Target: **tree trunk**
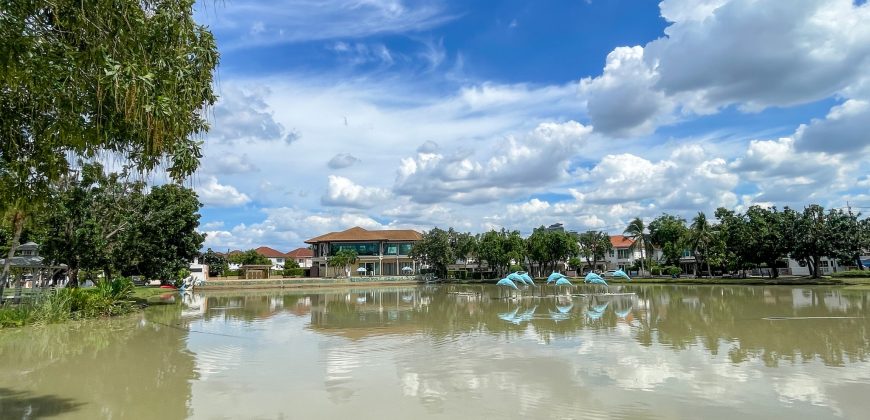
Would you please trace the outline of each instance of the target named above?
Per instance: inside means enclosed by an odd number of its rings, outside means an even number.
[[[813,278],[817,278],[816,279],[820,278],[820,257],[818,256],[813,256]]]
[[[13,236],[10,246],[10,248],[4,263],[2,274],[0,277],[0,300],[2,300],[4,290],[9,274],[11,264],[11,260],[14,256],[16,250],[19,245],[24,223],[24,214],[20,211],[15,211],[12,216]]]

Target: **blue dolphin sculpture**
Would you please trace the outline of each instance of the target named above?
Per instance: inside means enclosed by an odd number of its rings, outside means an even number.
[[[527,272],[520,272],[518,273],[528,284],[533,285],[534,285],[534,283],[533,279],[529,276]]]
[[[553,272],[548,276],[547,281],[548,284],[554,282],[555,282],[561,278],[566,278],[563,274],[555,272]]]
[[[572,285],[568,279],[563,276],[564,277],[561,277],[554,283],[558,286],[565,285],[569,286],[573,286]]]
[[[513,289],[518,290],[517,286],[514,282],[507,278],[503,278],[496,283],[497,286],[501,286],[508,287]]]
[[[585,283],[602,284],[607,284],[601,276],[593,272],[589,272],[585,277],[584,280]]]
[[[518,283],[527,284],[525,280],[518,273],[514,272],[515,273],[511,273],[506,277],[509,279],[515,283],[515,284]]]
[[[619,269],[612,273],[612,276],[615,277],[623,278],[629,281],[631,281],[631,279],[623,270]]]

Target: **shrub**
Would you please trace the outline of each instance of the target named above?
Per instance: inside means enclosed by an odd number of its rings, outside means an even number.
[[[662,268],[660,267],[652,267],[650,271],[652,275],[661,275],[662,273]]]
[[[509,272],[512,272],[525,271],[524,267],[520,265],[511,265],[509,269]]]
[[[4,307],[0,307],[0,328],[13,327],[20,327],[30,322],[33,317],[31,307],[24,305],[15,305],[17,306]]]
[[[285,268],[283,271],[283,275],[286,276],[295,277],[302,276],[304,272],[305,271],[301,268]]]
[[[831,277],[840,278],[870,278],[870,270],[853,270],[843,271],[831,274]]]
[[[667,266],[662,269],[663,273],[673,276],[679,276],[682,272],[682,271],[679,267],[671,266]]]

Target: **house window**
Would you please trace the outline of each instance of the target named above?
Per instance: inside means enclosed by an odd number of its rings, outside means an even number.
[[[386,243],[384,246],[384,255],[398,255],[399,249],[399,244],[395,243]]]
[[[340,249],[349,249],[355,251],[360,256],[365,256],[378,255],[379,251],[379,247],[377,242],[363,242],[359,243],[330,243],[330,255],[335,255]]]
[[[828,267],[829,265],[829,261],[825,260],[821,260],[823,261],[820,261],[820,267]]]
[[[615,256],[615,252],[612,248],[609,252],[610,257],[614,257]]]
[[[629,259],[631,254],[629,249],[619,249],[618,248],[617,253],[619,259]]]

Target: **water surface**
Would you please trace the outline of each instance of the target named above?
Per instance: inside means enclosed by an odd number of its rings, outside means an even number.
[[[177,303],[154,307],[128,318],[0,331],[0,419],[34,418],[111,419],[330,418],[389,419],[396,418],[772,418],[866,418],[870,405],[870,324],[868,293],[828,287],[692,286],[633,285],[610,288],[626,295],[506,299],[506,292],[492,286],[440,286],[205,293],[167,296]],[[529,289],[525,296],[553,293]],[[595,290],[581,287],[574,292],[591,293]]]

